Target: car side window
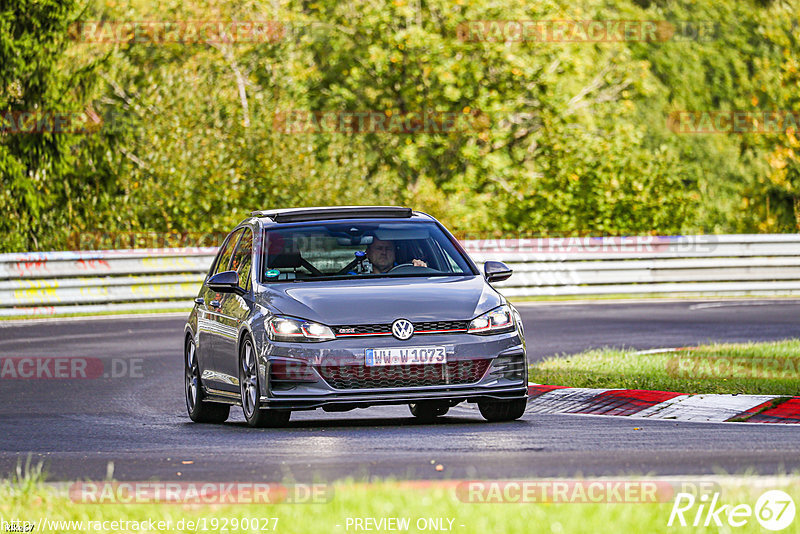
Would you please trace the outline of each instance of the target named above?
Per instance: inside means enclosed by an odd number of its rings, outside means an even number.
[[[231,265],[231,270],[236,270],[239,276],[239,280],[240,286],[246,290],[250,290],[250,276],[252,260],[253,236],[251,230],[245,229],[244,233],[240,240],[233,257]]]
[[[211,274],[215,274],[229,270],[228,266],[233,253],[234,248],[238,241],[243,229],[240,229],[231,234],[220,254],[213,273]]]

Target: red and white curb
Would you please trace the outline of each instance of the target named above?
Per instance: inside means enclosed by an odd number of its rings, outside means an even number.
[[[741,421],[752,423],[769,423],[800,424],[800,397],[793,397],[773,407],[774,400],[786,397],[767,395],[736,395],[708,394],[690,395],[672,392],[641,390],[571,388],[560,386],[530,385],[527,412],[536,414],[563,413],[617,416],[627,416],[638,418],[712,422]]]

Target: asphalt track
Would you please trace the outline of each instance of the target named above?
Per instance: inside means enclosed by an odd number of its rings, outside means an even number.
[[[225,425],[193,425],[184,412],[181,351],[182,316],[132,318],[82,319],[54,322],[0,323],[0,358],[82,356],[103,359],[105,371],[125,375],[78,380],[0,379],[0,477],[11,473],[19,461],[44,462],[51,480],[104,479],[111,461],[117,480],[174,480],[327,481],[345,478],[395,477],[412,479],[552,477],[556,476],[683,475],[756,472],[764,474],[800,472],[800,428],[790,425],[714,424],[573,415],[527,415],[516,423],[486,424],[475,409],[457,407],[435,424],[418,424],[404,407],[382,407],[335,414],[319,411],[295,413],[285,429],[249,429],[236,406]],[[532,359],[604,346],[646,348],[684,346],[709,341],[755,341],[800,337],[800,299],[788,300],[529,304],[520,305]]]

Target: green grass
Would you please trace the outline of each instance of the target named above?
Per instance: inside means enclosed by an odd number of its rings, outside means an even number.
[[[126,528],[89,527],[87,522],[120,521],[137,522],[137,529],[127,524],[127,532],[159,532],[157,528],[139,530],[138,524],[147,520],[169,522],[170,528],[161,532],[194,532],[187,521],[204,522],[209,532],[272,532],[277,517],[276,532],[317,534],[359,532],[352,527],[346,529],[348,518],[408,518],[411,525],[407,532],[420,532],[414,524],[421,518],[452,518],[452,532],[470,534],[523,532],[564,533],[593,532],[721,532],[720,527],[667,527],[672,505],[673,492],[666,492],[667,497],[656,503],[519,503],[487,504],[462,501],[453,485],[385,481],[369,483],[341,482],[333,486],[331,499],[323,504],[246,504],[228,505],[158,504],[90,504],[74,502],[57,489],[43,483],[40,476],[0,481],[0,518],[6,520],[29,521],[37,526],[41,517],[51,521],[83,521],[83,525],[65,525],[55,529],[35,528],[33,532],[125,532]],[[706,481],[716,483],[715,490],[720,492],[719,502],[734,505],[742,503],[754,507],[759,496],[767,490],[780,489],[788,493],[796,503],[800,503],[800,478],[796,476],[767,479],[755,477],[716,477]],[[745,526],[734,530],[742,533],[763,532],[755,517],[751,517]],[[259,524],[258,530],[241,528],[242,518],[257,519],[270,518],[269,522]],[[800,532],[800,517],[796,519],[783,533]],[[638,480],[668,482],[654,477],[639,477]],[[614,481],[638,479],[634,477],[614,477]],[[685,515],[690,522],[693,518],[695,508]],[[240,526],[233,527],[234,517]],[[182,520],[184,528],[176,528]],[[270,530],[261,530],[263,524]]]
[[[778,342],[735,344],[710,344],[684,351],[654,354],[638,354],[634,351],[603,349],[549,358],[530,367],[530,380],[535,383],[575,387],[661,390],[685,393],[800,395],[800,338]]]

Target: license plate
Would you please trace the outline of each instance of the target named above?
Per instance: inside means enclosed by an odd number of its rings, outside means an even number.
[[[366,349],[366,366],[380,366],[401,365],[424,364],[441,364],[446,363],[446,354],[445,347],[441,346],[430,346],[428,347],[390,348],[372,349]]]

